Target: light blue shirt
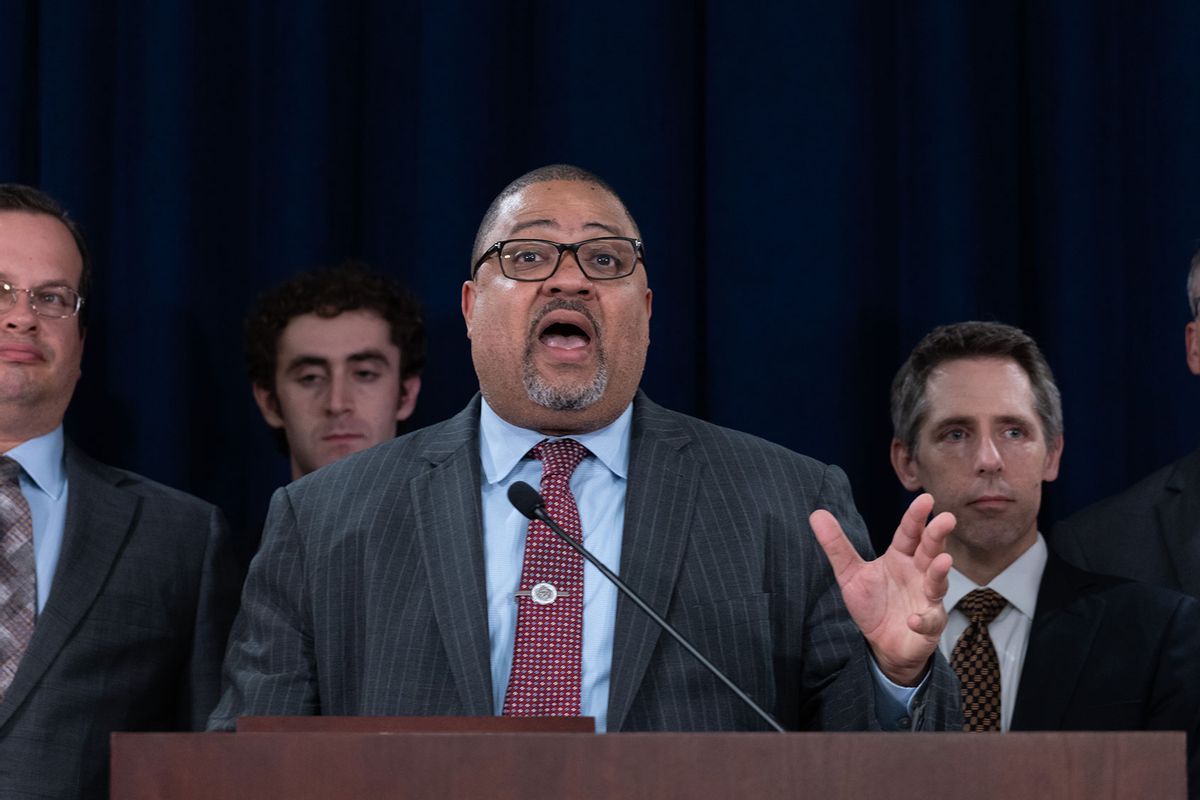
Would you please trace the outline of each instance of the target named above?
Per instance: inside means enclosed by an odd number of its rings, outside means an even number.
[[[62,548],[68,497],[68,483],[64,457],[64,433],[61,425],[48,434],[26,441],[4,454],[16,461],[23,469],[19,479],[21,490],[29,505],[32,519],[34,543],[37,597],[37,612],[41,613],[49,596],[54,574]]]
[[[507,497],[508,487],[520,480],[540,489],[542,466],[539,460],[524,457],[535,445],[548,437],[537,432],[516,427],[501,419],[484,400],[480,425],[480,451],[483,474],[482,501],[494,712],[501,715],[511,667],[517,614],[516,592],[519,588],[529,521],[512,506]],[[585,546],[612,571],[619,573],[627,482],[632,404],[612,424],[594,432],[569,436],[591,452],[574,471],[569,485],[577,503]],[[597,731],[606,731],[606,725],[618,590],[589,563],[584,566],[581,714],[595,718]]]
[[[597,431],[566,437],[548,437],[538,432],[514,426],[500,418],[483,399],[480,423],[480,452],[483,475],[482,501],[489,632],[494,714],[501,715],[511,668],[517,613],[515,593],[519,588],[529,520],[519,513],[508,500],[507,491],[512,484],[521,480],[540,490],[542,467],[540,460],[524,457],[536,444],[548,438],[572,438],[591,451],[574,471],[569,483],[579,511],[584,545],[607,567],[619,575],[630,444],[632,403],[613,423]],[[618,590],[590,564],[585,562],[582,657],[581,714],[595,718],[597,732],[606,731]],[[877,687],[876,714],[884,728],[903,727],[919,687],[896,686],[883,675],[873,659],[869,659]]]

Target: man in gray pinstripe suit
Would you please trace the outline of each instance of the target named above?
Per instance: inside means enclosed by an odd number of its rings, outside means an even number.
[[[261,549],[251,568],[225,667],[225,692],[209,727],[230,728],[241,715],[488,715],[501,713],[513,655],[514,627],[526,522],[504,499],[512,482],[538,482],[542,465],[527,454],[543,438],[571,437],[589,452],[570,480],[587,545],[790,730],[959,727],[955,679],[937,653],[949,560],[941,549],[954,520],[946,515],[924,524],[933,501],[918,498],[885,557],[865,563],[869,544],[842,471],[761,440],[660,408],[638,390],[646,354],[651,301],[637,225],[614,192],[599,177],[559,164],[534,171],[510,184],[491,205],[479,229],[471,278],[463,286],[462,305],[481,391],[460,415],[338,462],[281,489],[274,497]],[[588,567],[584,575],[581,708],[603,730],[756,730],[765,724]]]

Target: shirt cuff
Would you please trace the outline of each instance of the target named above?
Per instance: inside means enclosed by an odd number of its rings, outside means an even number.
[[[912,714],[915,697],[925,685],[929,678],[929,669],[915,688],[894,684],[880,669],[873,656],[868,655],[870,669],[876,685],[875,700],[875,712],[877,720],[883,730],[909,730],[913,727]]]

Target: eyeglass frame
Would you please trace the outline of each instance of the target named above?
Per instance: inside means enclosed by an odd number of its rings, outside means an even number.
[[[0,280],[0,293],[10,292],[13,299],[11,305],[4,307],[0,306],[0,315],[6,314],[13,309],[17,308],[19,301],[17,292],[24,292],[29,298],[30,307],[36,316],[46,319],[69,319],[77,317],[85,302],[85,298],[76,290],[68,285],[61,283],[48,283],[30,288],[19,287],[5,280]],[[35,298],[35,292],[49,288],[58,288],[65,289],[75,296],[74,309],[68,315],[46,314],[40,309]]]
[[[538,278],[514,277],[505,272],[501,261],[498,265],[501,272],[508,279],[521,282],[540,282],[551,279],[561,266],[564,251],[571,251],[582,274],[590,280],[599,281],[620,279],[633,274],[639,261],[645,263],[644,244],[642,240],[630,237],[606,236],[588,239],[573,243],[562,243],[551,240],[524,237],[506,240],[498,240],[485,249],[472,268],[471,279],[473,280],[484,263],[493,255],[499,255],[504,246],[512,242],[538,242],[554,246],[557,250],[557,259],[553,270],[545,276]],[[595,276],[589,273],[579,258],[578,249],[582,246],[596,241],[620,240],[628,242],[635,248],[635,258],[628,272],[614,276]]]

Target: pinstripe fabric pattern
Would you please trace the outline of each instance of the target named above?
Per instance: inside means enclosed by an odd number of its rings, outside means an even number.
[[[64,541],[51,593],[10,690],[0,705],[0,796],[7,798],[105,798],[107,794],[110,731],[187,730],[201,727],[218,697],[220,660],[237,601],[238,571],[228,542],[228,530],[218,509],[185,494],[95,462],[68,444],[66,454],[69,491]]]
[[[277,492],[261,548],[251,569],[225,667],[227,690],[209,725],[228,729],[240,714],[492,714],[482,550],[477,398],[458,416],[335,463]],[[845,611],[828,565],[806,521],[818,505],[833,510],[863,553],[870,549],[843,473],[773,444],[662,409],[640,394],[635,401],[621,576],[789,728],[838,730],[877,728],[865,643]],[[609,730],[760,730],[762,723],[624,600],[618,605],[609,707]],[[939,656],[917,716],[918,727],[958,727],[957,680]]]

